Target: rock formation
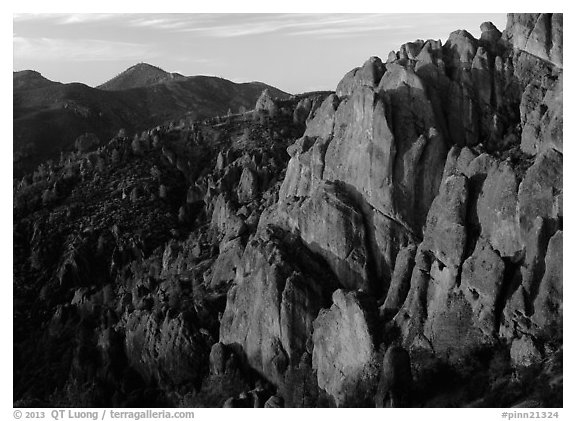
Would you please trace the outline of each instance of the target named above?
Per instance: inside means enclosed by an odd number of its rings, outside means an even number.
[[[281,382],[283,375],[291,361],[297,360],[306,349],[306,343],[312,332],[312,324],[321,308],[325,306],[326,296],[330,291],[330,279],[322,283],[323,274],[312,266],[313,256],[303,255],[298,259],[291,259],[290,254],[303,246],[296,244],[284,246],[280,238],[283,234],[269,229],[256,238],[252,239],[247,246],[237,271],[234,283],[228,293],[226,308],[220,324],[220,341],[227,345],[240,345],[248,360],[249,364],[273,382]],[[305,266],[293,267],[293,261]],[[285,250],[289,246],[294,250]]]
[[[374,310],[361,294],[352,292],[348,294],[339,289],[334,292],[332,299],[333,303],[329,310],[322,310],[314,322],[313,345],[314,345],[312,358],[313,368],[317,371],[318,385],[334,398],[337,406],[348,405],[363,392],[369,390],[376,376],[375,361],[375,341],[373,336],[371,324]]]

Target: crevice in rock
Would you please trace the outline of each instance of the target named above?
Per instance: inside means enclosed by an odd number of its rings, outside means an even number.
[[[514,262],[512,258],[500,256],[505,266],[502,285],[500,289],[497,293],[494,308],[494,312],[495,318],[494,320],[496,332],[503,322],[504,314],[504,310],[507,302],[521,285],[522,281],[522,276],[520,270],[521,266],[521,262]]]

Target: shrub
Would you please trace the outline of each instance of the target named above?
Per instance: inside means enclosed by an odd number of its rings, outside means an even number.
[[[113,164],[118,164],[120,161],[120,154],[118,150],[119,149],[113,149],[111,156],[111,160]]]
[[[159,147],[160,147],[161,143],[160,137],[156,134],[153,137],[152,143],[152,147],[156,149]]]
[[[80,153],[85,153],[95,148],[100,144],[100,140],[95,134],[91,133],[86,133],[76,138],[75,142],[75,146],[76,150]]]
[[[47,189],[43,192],[42,197],[42,204],[46,206],[53,202],[56,198],[56,196],[55,192],[51,189]]]
[[[131,144],[131,146],[132,150],[135,155],[141,155],[143,154],[143,150],[141,142],[136,134]]]

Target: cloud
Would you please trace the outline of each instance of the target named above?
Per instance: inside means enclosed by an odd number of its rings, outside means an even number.
[[[225,14],[221,15],[201,15],[203,19],[196,19],[189,25],[180,25],[177,32],[190,32],[209,37],[222,38],[236,37],[265,34],[284,32],[288,32],[294,29],[305,27],[323,25],[331,21],[330,15],[290,14]]]
[[[83,13],[75,14],[53,13],[18,13],[13,15],[13,20],[15,23],[24,22],[32,22],[37,21],[50,22],[59,25],[69,25],[118,20],[122,19],[124,15],[117,13]]]
[[[101,22],[115,20],[119,20],[123,19],[125,15],[121,14],[71,14],[67,15],[62,15],[58,16],[59,23],[64,24],[81,24]]]
[[[179,33],[194,33],[195,35],[214,38],[226,38],[278,33],[290,35],[315,36],[338,36],[344,34],[364,33],[383,29],[396,27],[407,18],[401,15],[387,14],[314,14],[308,13],[294,14],[210,14],[196,13],[194,14],[23,14],[14,16],[14,22],[41,20],[56,25],[88,25],[105,26],[109,28],[136,28],[166,32]]]
[[[132,59],[132,60],[155,57],[156,55],[148,46],[140,44],[123,42],[111,42],[99,40],[83,39],[32,38],[27,38],[19,36],[13,36],[14,59],[26,60],[30,59],[35,60],[41,60],[90,61],[110,61]]]
[[[288,35],[297,36],[312,36],[324,38],[329,38],[346,37],[366,35],[367,33],[374,32],[382,32],[384,29],[380,26],[372,26],[361,25],[357,26],[328,27],[304,30],[300,31],[292,32]],[[386,28],[386,30],[398,31],[399,30],[411,29],[412,26],[407,25],[405,26],[396,26],[393,28]]]
[[[360,35],[372,32],[387,30],[403,29],[411,27],[406,21],[406,16],[390,14],[249,14],[241,15],[211,15],[209,22],[198,19],[194,25],[186,25],[182,23],[174,26],[174,30],[180,32],[191,32],[209,37],[220,38],[240,37],[244,36],[270,34],[274,33],[292,36],[303,36],[334,37]]]
[[[158,17],[133,17],[129,19],[125,22],[128,26],[154,29],[163,30],[177,30],[185,28],[188,24],[187,20],[180,18],[176,18],[162,17],[162,15],[157,15]]]

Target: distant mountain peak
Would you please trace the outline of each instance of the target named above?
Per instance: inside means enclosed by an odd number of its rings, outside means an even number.
[[[165,75],[169,75],[170,73],[157,66],[155,66],[145,62],[140,62],[128,68],[125,72],[155,72],[159,74]]]
[[[98,89],[107,90],[122,90],[145,87],[176,80],[182,80],[187,78],[179,73],[169,73],[159,67],[143,62],[141,62],[130,67],[112,79],[97,87]]]
[[[27,76],[42,76],[40,72],[33,70],[24,70],[20,71],[14,71],[13,74],[14,77]]]
[[[13,89],[28,89],[39,88],[51,85],[57,83],[50,80],[46,78],[40,73],[34,70],[24,70],[13,72]]]

